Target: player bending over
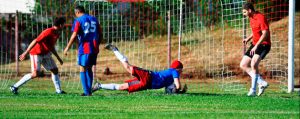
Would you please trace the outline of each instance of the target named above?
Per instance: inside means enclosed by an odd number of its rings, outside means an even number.
[[[50,28],[45,29],[37,38],[32,41],[25,52],[19,56],[19,60],[23,61],[28,53],[30,54],[31,66],[31,73],[27,74],[20,79],[22,80],[20,80],[12,86],[11,85],[10,89],[14,94],[18,94],[18,88],[24,84],[28,81],[34,78],[41,76],[41,64],[47,70],[51,71],[52,82],[53,81],[55,87],[56,93],[60,94],[64,94],[65,92],[61,89],[60,82],[57,65],[56,66],[55,62],[51,56],[51,54],[54,54],[62,66],[63,62],[61,58],[60,58],[55,49],[55,45],[57,40],[58,39],[60,34],[59,33],[64,26],[66,20],[64,18],[60,17],[60,18],[55,19],[54,26]]]
[[[188,90],[186,84],[183,89],[181,86],[180,79],[180,75],[182,72],[183,66],[181,62],[177,60],[173,61],[171,68],[164,70],[155,72],[155,71],[146,70],[132,65],[128,63],[127,57],[126,57],[118,51],[118,48],[110,44],[107,44],[105,48],[113,51],[116,57],[120,60],[124,67],[131,75],[135,77],[135,78],[128,80],[124,81],[127,83],[119,84],[110,83],[112,84],[106,84],[96,83],[94,87],[93,86],[93,91],[100,90],[98,89],[119,90],[127,90],[129,93],[148,89],[159,89],[165,87],[166,94],[167,93],[184,93]]]

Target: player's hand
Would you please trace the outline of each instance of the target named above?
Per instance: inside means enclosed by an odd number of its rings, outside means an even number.
[[[19,57],[19,60],[22,61],[25,59],[27,53],[26,52],[22,53]]]
[[[186,84],[184,84],[184,86],[181,92],[184,93],[186,93],[188,89],[188,88]]]
[[[242,40],[243,44],[247,44],[248,40],[246,39],[244,39]]]
[[[255,46],[251,49],[250,54],[250,55],[254,55],[257,48],[257,46]]]
[[[67,55],[67,51],[69,50],[65,49],[64,50],[64,55],[68,56]]]

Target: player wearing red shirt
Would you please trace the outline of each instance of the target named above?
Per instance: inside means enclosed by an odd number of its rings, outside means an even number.
[[[27,74],[20,79],[17,83],[10,87],[11,91],[15,94],[18,94],[18,88],[24,84],[28,81],[36,77],[39,77],[41,73],[41,64],[47,70],[51,70],[52,80],[56,89],[56,93],[60,94],[64,94],[65,92],[61,90],[60,84],[60,80],[58,74],[58,69],[55,63],[55,62],[51,56],[52,52],[57,58],[61,65],[64,63],[57,53],[54,47],[58,38],[59,38],[59,31],[63,28],[65,23],[65,19],[63,18],[58,18],[56,19],[55,20],[54,25],[52,28],[48,28],[41,33],[37,38],[32,41],[25,52],[19,56],[20,61],[24,60],[27,54],[30,53],[31,65],[31,73]]]
[[[260,76],[258,68],[260,61],[264,59],[265,57],[269,52],[271,48],[270,33],[269,26],[267,20],[264,15],[254,9],[253,5],[251,3],[248,3],[244,4],[242,12],[243,12],[243,15],[248,17],[250,21],[250,25],[252,30],[252,34],[245,39],[244,38],[242,43],[247,44],[248,41],[252,39],[252,43],[251,45],[245,54],[243,58],[240,63],[240,67],[251,76],[252,80],[251,83],[251,87],[248,96],[255,96],[256,94],[256,83],[258,83],[259,91],[257,95],[260,96],[268,86],[268,83]]]

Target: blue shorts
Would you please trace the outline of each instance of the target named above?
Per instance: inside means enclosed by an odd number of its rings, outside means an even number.
[[[84,66],[91,66],[96,65],[97,55],[98,54],[79,54],[78,57],[77,62],[78,60],[78,65],[86,67]]]

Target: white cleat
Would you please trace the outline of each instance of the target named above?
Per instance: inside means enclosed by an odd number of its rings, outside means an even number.
[[[252,96],[256,96],[256,92],[251,89],[250,90],[247,95],[247,96],[252,97]]]
[[[263,84],[265,85],[259,85],[258,88],[259,86],[259,91],[257,95],[259,96],[263,94],[266,88],[269,86],[268,83]]]

